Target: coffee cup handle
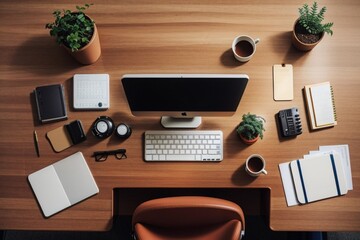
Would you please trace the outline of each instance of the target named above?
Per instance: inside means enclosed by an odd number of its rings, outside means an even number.
[[[260,42],[260,40],[261,39],[257,38],[254,40],[255,44],[256,44]]]
[[[261,172],[266,175],[267,173],[267,172],[264,168]]]

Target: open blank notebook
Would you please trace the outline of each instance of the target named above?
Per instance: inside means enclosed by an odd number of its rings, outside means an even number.
[[[78,152],[53,164],[35,172],[29,175],[28,179],[42,210],[45,217],[48,217],[87,198],[99,192],[99,190],[88,166],[81,152]]]

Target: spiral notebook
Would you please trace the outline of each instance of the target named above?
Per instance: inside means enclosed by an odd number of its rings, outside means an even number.
[[[320,84],[307,85],[304,87],[306,104],[310,122],[310,126],[312,130],[317,129],[323,128],[330,127],[337,125],[337,121],[335,105],[334,96],[332,87],[329,82],[318,83]]]

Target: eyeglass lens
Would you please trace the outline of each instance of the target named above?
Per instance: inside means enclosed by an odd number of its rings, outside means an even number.
[[[108,155],[106,154],[98,154],[96,155],[95,156],[95,160],[100,162],[101,161],[105,161],[106,160]]]

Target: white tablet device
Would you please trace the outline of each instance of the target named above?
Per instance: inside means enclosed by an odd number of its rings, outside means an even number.
[[[75,74],[73,78],[73,105],[74,109],[81,110],[105,110],[110,107],[109,90],[109,74]]]

